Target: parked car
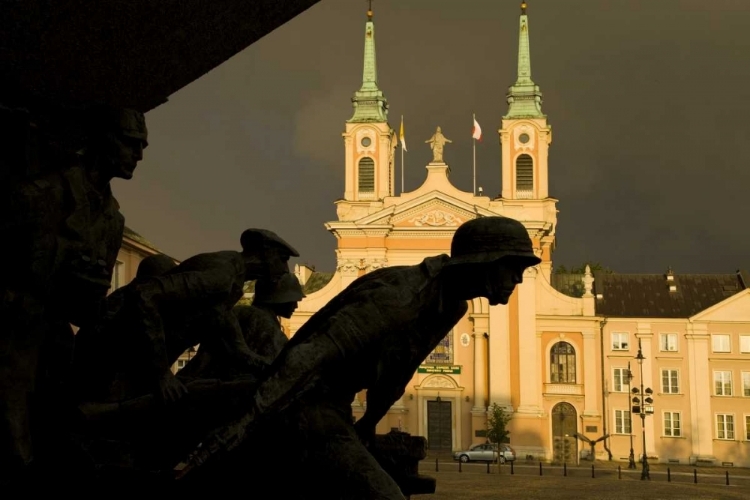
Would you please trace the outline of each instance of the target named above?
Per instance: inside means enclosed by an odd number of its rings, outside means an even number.
[[[490,462],[495,462],[499,460],[501,464],[507,461],[514,461],[516,458],[516,454],[513,448],[507,444],[499,444],[485,443],[471,446],[468,450],[455,452],[454,455],[454,460],[466,463],[473,461]]]

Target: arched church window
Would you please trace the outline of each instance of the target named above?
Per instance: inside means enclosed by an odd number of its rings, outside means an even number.
[[[533,190],[533,158],[527,154],[521,154],[516,160],[516,189],[519,198],[526,197],[530,198]]]
[[[566,342],[558,342],[552,346],[550,357],[550,364],[551,383],[559,383],[576,384],[576,355],[575,350],[572,345]]]
[[[425,361],[425,364],[453,364],[453,331],[451,330],[440,342],[430,354]]]
[[[358,191],[361,193],[374,193],[375,189],[375,164],[373,159],[369,157],[364,157],[359,161],[358,168]]]

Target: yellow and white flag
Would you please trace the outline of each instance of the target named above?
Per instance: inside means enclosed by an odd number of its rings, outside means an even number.
[[[400,139],[401,145],[404,151],[408,151],[406,147],[405,140],[404,131],[403,114],[401,118],[400,133]]]

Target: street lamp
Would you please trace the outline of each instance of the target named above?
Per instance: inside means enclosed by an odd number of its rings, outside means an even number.
[[[632,430],[632,419],[631,419],[629,431],[630,443],[629,460],[628,469],[636,469],[637,467],[635,460],[634,454],[633,439],[634,438]],[[630,388],[633,377],[634,379],[631,369],[630,362],[628,362],[628,372],[627,370],[628,385]]]
[[[637,387],[632,389],[633,396],[632,401],[633,405],[631,414],[639,414],[642,421],[642,439],[643,455],[641,480],[650,479],[649,468],[646,446],[645,423],[646,415],[653,414],[654,410],[652,396],[653,392],[651,388],[643,388],[643,362],[645,358],[642,353],[641,342],[639,338],[638,351],[636,358],[639,364],[640,372],[640,391]],[[641,397],[644,400],[641,402]]]

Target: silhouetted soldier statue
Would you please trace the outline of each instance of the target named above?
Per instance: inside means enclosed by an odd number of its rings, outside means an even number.
[[[297,306],[299,300],[305,297],[298,279],[290,272],[277,279],[258,279],[255,284],[255,291],[252,305],[238,305],[233,308],[233,312],[236,316],[245,342],[250,351],[261,358],[266,364],[256,371],[249,371],[250,366],[231,366],[232,353],[214,350],[219,347],[215,344],[202,345],[198,352],[177,375],[179,379],[189,381],[199,379],[219,378],[225,380],[229,380],[248,375],[258,380],[286,345],[288,338],[283,331],[279,317],[290,318]]]
[[[538,264],[527,230],[517,221],[503,217],[485,217],[467,222],[458,228],[452,240],[451,254],[426,258],[420,265],[391,267],[374,271],[357,279],[306,322],[292,338],[271,367],[270,374],[258,388],[247,414],[230,426],[223,427],[205,439],[178,475],[178,479],[189,478],[192,471],[211,458],[236,449],[263,427],[264,422],[273,421],[286,409],[299,414],[306,438],[301,448],[307,450],[308,456],[300,491],[288,498],[315,497],[373,499],[404,499],[399,487],[366,449],[374,436],[376,425],[403,394],[419,365],[467,312],[467,300],[485,296],[491,305],[506,304],[527,267]],[[353,425],[351,402],[362,389],[367,389],[367,406],[364,416]],[[207,474],[221,470],[221,460]]]
[[[45,158],[46,174],[26,179],[17,178],[3,188],[0,231],[11,244],[1,245],[0,254],[4,267],[0,276],[0,322],[3,326],[0,332],[0,484],[30,470],[26,466],[42,461],[51,467],[58,467],[59,457],[53,457],[58,445],[50,444],[57,432],[53,428],[57,423],[54,409],[63,396],[62,388],[72,356],[73,333],[69,325],[83,326],[97,320],[111,282],[112,272],[121,243],[124,221],[110,187],[110,180],[116,177],[130,179],[148,141],[143,114],[130,110],[118,110],[104,107],[92,110],[88,118],[84,148],[74,154]]]
[[[136,351],[144,345],[134,341],[137,331],[125,316],[128,311],[125,306],[128,295],[138,285],[153,277],[162,275],[178,266],[172,258],[162,254],[145,257],[139,264],[135,276],[131,282],[109,294],[104,315],[98,323],[80,329],[75,336],[75,347],[73,359],[73,374],[72,387],[77,401],[120,401],[146,393],[152,387],[139,381],[142,368],[138,363],[140,357]]]
[[[289,273],[288,259],[299,255],[295,249],[273,232],[261,229],[248,229],[241,234],[242,251],[223,251],[199,254],[186,260],[170,271],[135,285],[126,299],[126,321],[130,322],[146,348],[141,353],[138,361],[144,376],[148,377],[157,393],[167,402],[176,401],[186,393],[186,387],[172,374],[171,367],[185,350],[198,344],[209,351],[220,351],[229,355],[225,362],[240,369],[247,368],[254,372],[267,369],[267,363],[247,347],[237,318],[232,310],[242,296],[245,282],[259,278],[274,279]]]
[[[280,318],[290,319],[299,303],[305,296],[300,283],[296,276],[290,273],[275,281],[271,280],[257,280],[255,287],[255,295],[251,306],[241,306],[235,309],[244,333],[246,342],[249,348],[267,360],[271,364],[279,354],[287,343],[288,339],[282,328]]]

